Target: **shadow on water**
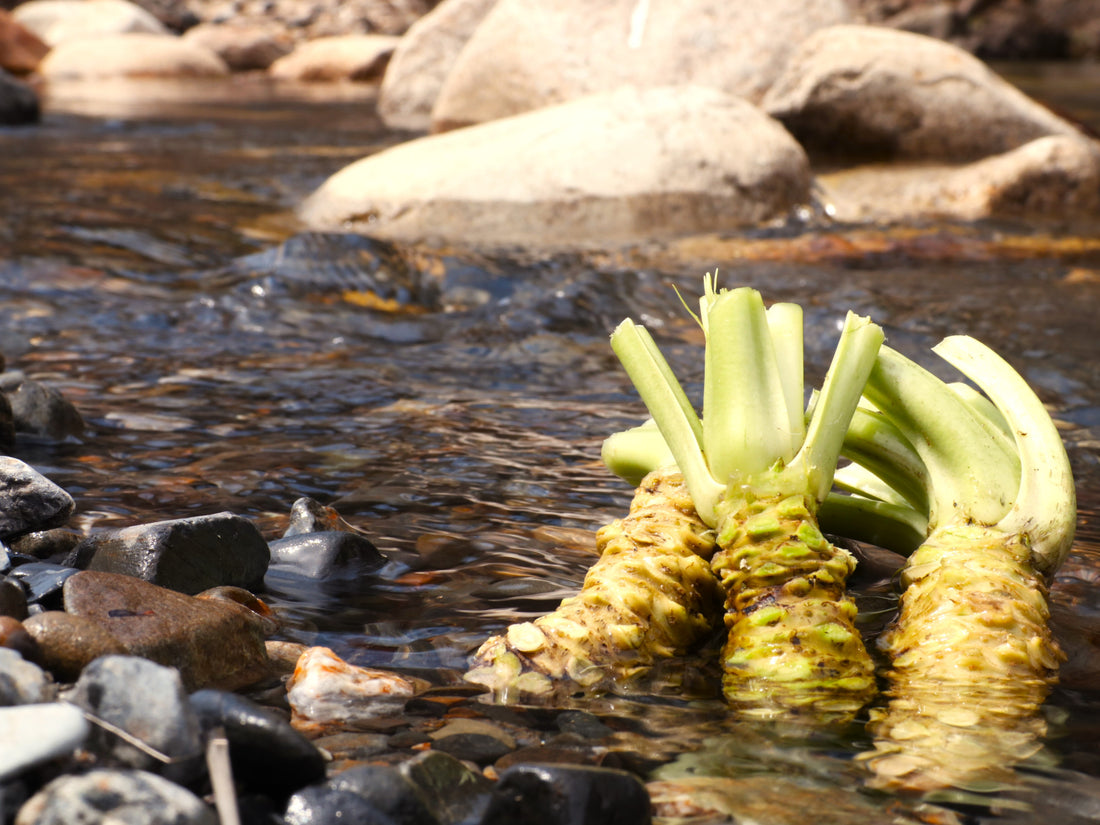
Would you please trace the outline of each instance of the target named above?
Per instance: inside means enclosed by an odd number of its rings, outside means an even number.
[[[251,80],[220,87],[155,87],[157,103],[132,104],[132,92],[93,100],[76,89],[54,89],[41,127],[0,132],[0,349],[13,367],[58,387],[79,406],[90,426],[81,442],[21,445],[18,454],[74,494],[85,530],[230,509],[254,519],[270,539],[281,535],[292,501],[306,495],[333,506],[391,557],[388,566],[362,581],[304,585],[272,580],[270,600],[285,616],[288,639],[328,645],[358,664],[400,668],[439,682],[456,678],[469,652],[492,630],[547,611],[579,585],[593,556],[592,530],[623,513],[631,493],[598,463],[601,439],[644,418],[643,410],[606,344],[609,330],[625,316],[645,320],[693,395],[699,395],[701,336],[672,291],[695,295],[703,272],[718,265],[724,282],[755,285],[771,300],[796,300],[806,308],[808,378],[819,382],[845,309],[867,314],[883,325],[893,346],[939,371],[927,349],[947,333],[979,336],[1017,365],[1051,408],[1063,431],[1078,480],[1080,523],[1077,546],[1054,588],[1054,615],[1070,657],[1061,686],[1045,707],[1051,730],[1042,756],[1023,769],[1007,799],[1059,781],[1095,804],[1100,775],[1095,739],[1100,717],[1100,365],[1095,335],[1100,299],[1100,246],[1089,239],[1057,238],[1020,227],[802,228],[616,252],[549,255],[398,248],[359,236],[301,232],[287,211],[324,178],[351,160],[402,139],[379,126],[370,92],[360,88],[294,89]],[[715,737],[717,758],[746,772],[778,776],[792,769],[850,783],[848,756],[868,743],[858,730],[808,748],[739,729],[702,688],[697,704],[665,694],[658,678],[652,696],[591,701],[594,711],[644,715],[666,761]],[[856,594],[864,605],[890,607],[884,581],[865,580]],[[731,728],[756,750],[728,742]]]

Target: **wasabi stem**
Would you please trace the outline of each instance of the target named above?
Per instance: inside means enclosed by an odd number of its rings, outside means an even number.
[[[627,319],[612,334],[612,345],[649,410],[672,459],[681,470],[700,518],[717,530],[718,548],[710,564],[725,588],[728,637],[723,654],[725,695],[729,701],[756,716],[773,717],[805,712],[821,716],[853,714],[873,695],[873,665],[853,624],[855,606],[844,594],[844,583],[854,567],[854,559],[822,538],[815,514],[829,492],[841,445],[883,337],[880,328],[849,312],[834,359],[807,423],[803,410],[801,309],[784,303],[765,310],[760,294],[748,288],[718,291],[708,275],[698,317],[706,338],[703,414],[701,423],[649,335]],[[619,441],[604,447],[610,466],[624,468]],[[629,436],[648,440],[651,458],[659,455],[651,431]]]
[[[971,389],[945,383],[885,346],[866,387],[867,398],[913,447],[925,468],[923,474],[895,464],[888,484],[896,489],[919,481],[927,487],[928,511],[927,535],[900,573],[904,588],[898,619],[879,641],[891,661],[888,707],[871,712],[875,750],[862,755],[877,786],[924,791],[952,786],[985,791],[1011,776],[1013,765],[1038,750],[1045,725],[1037,712],[1056,677],[1060,652],[1050,632],[1047,584],[1071,547],[1076,520],[1074,486],[1066,452],[1052,420],[1024,380],[988,347],[967,336],[947,338],[934,350],[986,391],[987,399]],[[859,490],[859,473],[851,473],[851,489]],[[867,465],[888,465],[881,454]],[[864,443],[863,460],[875,452]]]

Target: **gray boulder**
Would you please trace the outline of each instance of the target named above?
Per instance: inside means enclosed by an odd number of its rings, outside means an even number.
[[[713,0],[679,0],[657,3],[621,0],[593,3],[582,0],[499,0],[462,50],[441,89],[432,114],[433,129],[437,131],[500,118],[628,84],[644,87],[696,84],[709,86],[756,101],[766,92],[800,41],[817,29],[851,20],[848,4],[842,0],[741,0],[732,3]]]
[[[0,540],[6,540],[25,533],[57,526],[66,522],[75,508],[75,502],[67,492],[23,462],[7,456],[0,456]]]
[[[1007,83],[976,58],[954,46],[918,34],[868,26],[843,25],[820,29],[803,41],[764,98],[762,108],[782,122],[813,156],[836,156],[852,159],[886,158],[962,161],[1008,152],[1042,136],[1079,134],[1077,129]]]
[[[809,198],[810,177],[805,153],[779,124],[745,100],[703,86],[624,88],[454,132],[417,139],[356,162],[330,178],[301,206],[300,215],[313,228],[350,227],[384,239],[563,246],[594,241],[619,242],[729,229],[776,219]]]

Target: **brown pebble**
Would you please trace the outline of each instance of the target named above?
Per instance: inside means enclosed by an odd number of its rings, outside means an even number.
[[[33,637],[28,631],[23,623],[14,618],[7,616],[0,616],[0,646],[17,651],[27,661],[41,663],[39,646]]]
[[[59,611],[48,611],[29,617],[24,624],[27,631],[35,640],[40,651],[40,663],[60,682],[74,682],[88,663],[103,655],[126,654],[126,650],[116,638],[94,621]]]

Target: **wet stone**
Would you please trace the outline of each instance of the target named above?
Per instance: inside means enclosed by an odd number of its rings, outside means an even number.
[[[510,752],[512,748],[497,738],[486,734],[474,733],[462,733],[449,736],[436,740],[433,746],[435,750],[451,755],[458,759],[472,762],[482,766],[490,764]]]
[[[21,621],[9,616],[0,616],[0,648],[11,649],[18,653],[27,661],[42,664],[41,652],[36,641]]]
[[[421,799],[440,823],[457,823],[469,821],[478,821],[488,802],[493,783],[479,772],[472,770],[456,758],[438,751],[427,751],[400,765],[398,770],[417,790]]]
[[[324,786],[313,786],[305,789],[293,795],[289,800],[284,817],[286,825],[345,825],[352,822],[358,825],[394,825],[394,820],[376,808],[365,798],[357,794],[346,791],[335,790]]]
[[[24,380],[13,390],[7,393],[11,405],[16,432],[24,432],[58,441],[71,437],[78,437],[84,432],[85,424],[77,409],[57,390],[33,380]]]
[[[268,667],[262,626],[253,612],[242,606],[219,601],[198,599],[122,575],[85,571],[68,578],[64,590],[65,612],[95,621],[122,644],[129,653],[177,668],[188,691],[209,687],[233,690],[252,684],[267,675]]]
[[[612,734],[613,730],[601,721],[593,714],[577,710],[566,710],[559,714],[555,721],[556,726],[564,733],[573,733],[586,739],[602,739]]]
[[[17,553],[44,561],[59,563],[65,562],[70,556],[75,548],[84,538],[83,534],[69,528],[60,527],[52,529],[36,531],[22,535],[12,540],[10,548]]]
[[[368,539],[355,533],[335,531],[324,531],[298,534],[270,542],[271,560],[269,571],[315,579],[344,578],[353,577],[376,570],[387,560]]]
[[[312,741],[316,747],[321,748],[332,756],[334,760],[362,760],[374,755],[387,751],[391,746],[391,737],[377,733],[367,733],[345,732],[321,737]]]
[[[645,825],[651,821],[649,797],[645,785],[633,774],[613,769],[562,765],[516,765],[502,773],[480,825],[510,825],[519,821],[529,825]]]
[[[6,541],[24,533],[62,525],[68,520],[75,507],[72,497],[61,488],[20,460],[6,456],[0,456],[0,540]]]
[[[8,648],[0,648],[0,706],[9,706],[52,702],[56,697],[56,686],[42,669],[33,663],[26,661],[20,653]]]
[[[158,771],[163,770],[175,777],[193,776],[203,753],[199,720],[188,700],[177,671],[135,656],[105,656],[87,666],[66,699],[92,716],[124,732],[128,738],[140,741],[145,747],[139,748],[102,726],[96,725],[89,739],[89,748],[110,765]],[[166,767],[165,760],[151,756],[149,748],[173,763]]]
[[[373,807],[390,817],[396,825],[436,825],[440,822],[426,805],[418,789],[394,766],[369,764],[354,767],[342,772],[328,780],[327,786],[333,790],[353,793],[367,799]]]
[[[226,602],[244,607],[254,614],[263,629],[265,636],[270,636],[279,630],[279,622],[274,612],[259,598],[249,591],[238,587],[222,586],[209,589],[197,594],[195,598]]]
[[[3,578],[0,582],[0,616],[6,616],[21,620],[28,616],[28,605],[26,592],[18,580]]]
[[[287,684],[289,702],[298,718],[318,723],[337,721],[348,723],[387,715],[401,709],[414,691],[413,683],[397,674],[385,671],[360,668],[343,661],[328,648],[314,647],[307,650],[299,660],[292,678]]]
[[[64,583],[78,571],[74,568],[64,565],[47,562],[34,561],[17,565],[9,572],[8,577],[20,582],[26,592],[28,603],[39,605],[48,610],[61,609]]]
[[[219,726],[225,729],[234,778],[246,788],[276,798],[284,799],[291,793],[312,783],[321,781],[325,774],[325,761],[317,747],[298,732],[285,719],[245,698],[229,692],[207,689],[191,694],[190,704],[205,732]]]
[[[95,770],[86,774],[63,776],[52,781],[21,808],[15,820],[15,825],[72,825],[76,823],[119,822],[128,825],[217,825],[217,817],[214,811],[188,790],[156,775],[142,771],[124,770]]]
[[[36,641],[42,666],[61,682],[75,682],[85,667],[100,656],[126,654],[127,650],[114,636],[92,619],[59,611],[47,611],[31,617],[24,621],[24,626],[29,635]]]
[[[4,743],[0,751],[0,781],[15,776],[36,765],[68,754],[83,744],[89,733],[89,724],[79,709],[69,704],[55,703],[31,704],[0,708],[0,742]]]
[[[324,505],[308,497],[301,497],[294,502],[291,508],[289,522],[283,536],[285,538],[309,533],[329,531],[341,531],[350,532],[350,526],[346,523],[335,509]]]
[[[270,558],[268,546],[256,527],[248,519],[226,512],[217,514],[143,524],[89,536],[75,551],[75,566],[90,570],[127,575],[191,595],[224,584],[253,590],[262,583]]]

